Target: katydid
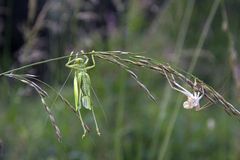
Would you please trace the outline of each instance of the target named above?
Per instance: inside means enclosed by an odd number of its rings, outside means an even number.
[[[78,112],[79,116],[84,132],[82,136],[82,138],[84,138],[86,134],[88,129],[85,124],[82,118],[81,111],[82,108],[85,107],[84,108],[92,111],[92,113],[94,120],[97,134],[100,135],[100,133],[96,119],[91,99],[91,84],[90,77],[87,72],[90,69],[94,68],[95,64],[94,55],[91,55],[92,62],[93,64],[89,66],[87,66],[89,59],[85,54],[80,57],[79,53],[76,53],[76,57],[72,58],[74,52],[71,52],[69,59],[65,66],[73,70],[74,72],[74,92],[75,106],[75,110]],[[85,52],[81,51],[82,55],[83,53]]]

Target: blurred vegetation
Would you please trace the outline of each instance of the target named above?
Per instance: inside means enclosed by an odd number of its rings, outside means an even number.
[[[89,71],[94,89],[100,102],[93,96],[96,115],[102,134],[99,138],[94,130],[94,123],[90,114],[86,112],[84,118],[91,129],[90,133],[85,139],[81,139],[82,131],[80,122],[76,115],[59,100],[52,105],[51,109],[62,132],[63,139],[61,143],[57,141],[54,131],[38,96],[28,87],[16,81],[0,77],[0,159],[67,159],[71,160],[110,159],[120,160],[127,159],[240,159],[240,125],[238,120],[227,115],[219,105],[214,105],[210,108],[199,112],[191,111],[182,109],[183,97],[177,92],[171,89],[166,80],[160,74],[140,68],[135,70],[141,80],[151,91],[157,99],[158,103],[152,102],[131,77],[117,66],[96,58],[96,67]],[[122,50],[141,54],[162,62],[169,63],[179,69],[192,73],[221,93],[224,97],[237,106],[239,102],[240,69],[239,64],[239,38],[240,16],[239,11],[240,3],[236,0],[193,1],[183,0],[144,0],[140,1],[134,0],[128,1],[112,0],[101,2],[97,0],[86,1],[66,0],[30,1],[24,0],[25,6],[19,10],[15,0],[0,1],[0,29],[1,33],[0,42],[0,72],[45,59],[67,55],[73,50]],[[64,65],[67,61],[61,60],[18,72],[35,74],[59,91],[70,71]],[[72,82],[72,75],[63,90],[62,95],[72,103],[74,103]],[[48,104],[52,104],[56,95],[51,90],[47,90],[49,94]],[[24,20],[15,17],[22,14]],[[16,33],[14,26],[20,31]],[[16,19],[20,21],[15,24]]]

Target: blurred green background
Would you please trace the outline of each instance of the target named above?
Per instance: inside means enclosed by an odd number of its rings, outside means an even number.
[[[151,101],[145,93],[128,74],[117,66],[101,59],[96,59],[96,67],[89,71],[93,87],[99,100],[92,94],[96,115],[102,135],[98,136],[95,132],[94,124],[91,112],[86,112],[83,117],[91,130],[85,139],[81,139],[83,131],[79,120],[75,114],[64,105],[60,100],[54,101],[56,96],[54,92],[46,89],[49,95],[48,102],[63,136],[62,143],[58,142],[48,117],[37,94],[30,88],[19,82],[0,76],[0,159],[6,159],[87,160],[96,160],[185,159],[216,159],[220,160],[231,159],[235,160],[240,159],[240,124],[238,119],[227,115],[220,104],[216,104],[205,110],[198,112],[183,109],[182,104],[186,98],[170,88],[165,77],[153,71],[135,67],[134,71],[157,99],[157,104]],[[239,36],[240,28],[240,16],[239,12],[240,4],[239,0],[200,0],[103,0],[26,0],[19,2],[15,0],[0,1],[0,55],[0,72],[42,60],[61,56],[69,54],[73,50],[98,51],[117,50],[128,51],[150,57],[162,63],[168,63],[180,70],[190,72],[218,91],[231,103],[238,107],[240,92]],[[23,70],[16,73],[30,73],[38,75],[40,79],[48,83],[57,90],[61,88],[70,71],[64,66],[67,60],[61,60],[48,63]],[[74,102],[72,82],[73,76],[71,76],[61,93],[67,99],[73,104]]]

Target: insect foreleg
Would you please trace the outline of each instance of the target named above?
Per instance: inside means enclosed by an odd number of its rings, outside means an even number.
[[[95,67],[95,60],[93,55],[91,55],[93,65],[92,63],[92,65],[85,68],[87,70],[91,69]]]
[[[65,65],[67,67],[71,68],[71,63],[72,63],[76,60],[74,59],[73,58],[73,52],[74,54],[73,50],[70,54],[68,61]],[[77,56],[77,55],[76,54],[76,56]]]
[[[72,51],[70,54],[67,64],[68,63],[71,61],[72,57],[72,56],[74,52]]]

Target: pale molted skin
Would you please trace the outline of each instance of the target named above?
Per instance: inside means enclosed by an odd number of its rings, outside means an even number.
[[[195,92],[195,91],[192,93],[190,92],[175,81],[174,77],[172,75],[173,82],[170,81],[168,76],[166,72],[164,71],[165,74],[168,80],[171,87],[176,90],[182,93],[186,96],[187,96],[187,102],[186,100],[183,104],[183,107],[186,109],[191,109],[195,108],[197,112],[199,109],[200,111],[200,103],[199,103],[201,99],[204,95],[204,90],[205,89],[201,88],[202,93],[200,92]],[[197,83],[195,79],[194,86],[197,86]],[[175,86],[172,85],[174,84]],[[178,87],[175,87],[176,86]]]
[[[183,107],[186,109],[191,109],[195,107],[197,111],[198,110],[200,109],[200,105],[199,102],[203,95],[204,94],[200,95],[200,92],[194,92],[192,95],[188,96],[187,102],[186,100],[183,104]]]
[[[186,100],[183,104],[183,107],[186,109],[191,109],[195,108],[198,111],[200,109],[200,105],[199,103],[200,99],[204,96],[204,91],[202,88],[203,93],[202,94],[199,92],[195,92],[195,91],[192,93],[187,90],[175,82],[174,84],[183,90],[178,89],[174,89],[182,93],[187,96],[187,102]],[[196,87],[196,80],[194,84]]]

